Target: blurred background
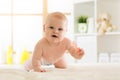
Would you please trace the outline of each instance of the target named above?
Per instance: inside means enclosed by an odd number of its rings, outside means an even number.
[[[36,43],[42,36],[43,32],[43,26],[45,19],[45,18],[49,13],[58,11],[64,13],[68,19],[68,31],[66,35],[69,38],[77,43],[79,47],[83,48],[85,51],[85,56],[80,60],[76,60],[72,58],[69,54],[66,54],[66,58],[70,64],[83,63],[120,63],[120,28],[119,30],[120,22],[119,24],[120,18],[120,10],[119,12],[120,4],[119,6],[120,0],[0,0],[0,63],[3,64],[24,64],[25,61],[29,58],[33,51]],[[111,18],[110,23],[115,26],[117,27],[116,30],[109,31],[103,34],[104,35],[99,35],[98,31],[97,30],[98,25],[97,21],[100,15],[104,13],[105,14],[110,14]],[[82,26],[78,26],[82,24]],[[86,20],[84,21],[81,20]]]

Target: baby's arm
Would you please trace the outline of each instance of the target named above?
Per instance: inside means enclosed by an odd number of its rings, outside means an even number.
[[[84,54],[84,50],[78,47],[77,46],[75,42],[73,42],[69,41],[68,45],[68,47],[69,45],[68,50],[73,57],[77,59],[81,59],[82,58]]]
[[[32,62],[33,70],[37,72],[46,72],[46,70],[41,68],[41,61],[42,53],[42,49],[39,43],[35,46],[35,47],[32,59]]]

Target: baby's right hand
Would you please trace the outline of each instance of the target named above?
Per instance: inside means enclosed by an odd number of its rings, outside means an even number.
[[[46,70],[42,68],[34,68],[34,71],[37,72],[46,72]]]

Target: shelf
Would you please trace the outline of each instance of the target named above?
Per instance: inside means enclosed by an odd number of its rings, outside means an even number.
[[[106,35],[120,35],[120,32],[107,32]]]
[[[95,33],[76,33],[73,35],[77,37],[78,36],[97,36],[97,34]]]
[[[76,0],[74,1],[75,5],[77,3],[82,3],[91,2],[95,0]]]
[[[103,35],[99,35],[98,33],[76,33],[73,35],[77,37],[78,36],[105,36],[109,35],[107,36],[111,35],[109,36],[116,35],[120,35],[120,32],[108,32]]]
[[[120,13],[119,9],[120,7],[119,2],[120,4],[120,0],[115,0],[117,1],[113,0],[74,0],[74,38],[78,45],[79,46],[83,48],[86,52],[86,56],[84,57],[83,62],[89,62],[87,63],[96,62],[94,61],[98,62],[99,53],[103,53],[105,52],[109,54],[110,55],[112,53],[120,53],[120,30],[119,26],[120,26],[119,20],[120,22],[120,16],[119,12]],[[97,19],[98,19],[100,14],[102,14],[103,13],[107,13],[111,15],[111,23],[112,25],[117,27],[117,29],[112,32],[106,32],[105,34],[101,35],[98,33],[97,32]],[[77,29],[79,29],[78,25],[77,21],[78,23],[78,17],[82,15],[87,15],[89,19],[90,18],[91,18],[95,19],[89,24],[89,20],[88,22],[89,26],[88,24],[88,32],[86,33],[78,33],[81,32]],[[91,56],[91,54],[94,55],[94,60]],[[111,8],[108,7],[111,6],[112,6],[112,10],[111,12]]]

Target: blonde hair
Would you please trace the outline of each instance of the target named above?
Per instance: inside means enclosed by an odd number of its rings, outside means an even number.
[[[59,12],[52,12],[54,13],[50,13],[46,18],[45,24],[49,22],[52,17],[56,17],[55,18],[67,21],[67,19],[65,15],[63,13]]]

